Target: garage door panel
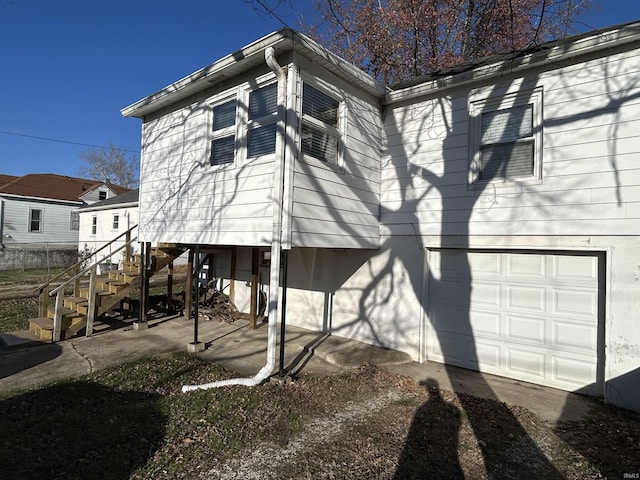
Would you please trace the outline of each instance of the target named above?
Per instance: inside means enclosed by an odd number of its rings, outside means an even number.
[[[578,282],[582,285],[585,281],[597,282],[597,273],[598,265],[596,257],[588,256],[558,256],[552,256],[554,278],[570,282]]]
[[[573,289],[554,288],[553,293],[553,313],[566,316],[575,317],[584,317],[591,319],[597,315],[598,307],[598,295],[597,291],[588,291]]]
[[[590,387],[595,390],[596,386],[593,381],[596,376],[597,365],[590,357],[578,358],[571,358],[560,356],[554,356],[552,359],[552,375],[555,382],[560,385],[564,385],[564,387],[559,387],[569,390],[589,388]],[[592,394],[597,394],[597,391],[593,391]]]
[[[509,285],[506,287],[507,291],[507,307],[511,310],[522,310],[540,314],[546,312],[546,291],[545,287],[525,286],[517,286]]]
[[[545,367],[546,361],[544,351],[540,350],[524,349],[511,346],[505,347],[506,353],[506,358],[505,369],[512,377],[536,383],[544,382],[545,377]]]
[[[545,332],[547,323],[544,317],[527,317],[507,315],[507,328],[505,334],[505,338],[515,343],[525,343],[544,347],[546,335]]]
[[[429,284],[428,316],[432,323],[427,328],[427,357],[432,360],[568,390],[591,389],[596,395],[602,391],[597,382],[599,331],[598,325],[599,303],[598,256],[592,255],[545,252],[492,252],[453,250],[430,251],[430,268],[442,274]]]
[[[577,324],[573,322],[561,321],[554,321],[553,325],[552,346],[558,349],[569,349],[578,352],[586,353],[590,354],[597,349],[597,327],[593,325],[583,324]]]
[[[525,254],[512,254],[507,257],[507,275],[511,278],[516,277],[521,280],[524,279],[531,278],[539,280],[545,278],[546,274],[546,263],[545,256],[541,255]]]

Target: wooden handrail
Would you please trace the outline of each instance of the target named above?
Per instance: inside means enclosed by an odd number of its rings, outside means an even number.
[[[124,236],[130,235],[131,233],[138,225],[136,224],[128,230],[112,240],[94,252],[87,258],[79,261],[75,264],[51,278],[45,283],[37,287],[34,291],[34,293],[38,292],[40,293],[54,281],[66,274],[91,258],[97,256],[97,254],[120,239]],[[130,244],[131,240],[130,240],[125,243]],[[103,258],[109,258],[113,255],[108,256]],[[74,279],[79,275],[75,275]]]

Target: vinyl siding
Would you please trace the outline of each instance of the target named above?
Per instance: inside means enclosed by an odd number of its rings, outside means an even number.
[[[306,75],[322,79],[329,83],[342,98],[346,110],[343,127],[342,166],[331,165],[312,159],[299,159],[295,162],[293,179],[291,232],[292,246],[297,247],[356,248],[379,248],[380,155],[382,128],[376,100],[354,89],[320,69],[301,61],[301,69]]]
[[[14,199],[2,198],[4,205],[4,225],[3,232],[5,236],[4,243],[41,243],[64,244],[78,244],[78,230],[70,230],[71,212],[78,210],[81,205],[35,201],[24,199]],[[30,232],[30,209],[42,209],[42,227],[41,232]]]
[[[454,90],[444,98],[427,99],[411,105],[397,107],[388,115],[385,125],[389,146],[383,166],[381,224],[415,224],[424,235],[597,235],[605,233],[616,235],[638,235],[640,231],[640,188],[640,141],[640,86],[636,84],[640,69],[640,56],[636,50],[553,70],[533,72],[524,78],[506,78],[492,85]],[[542,179],[536,183],[468,185],[469,150],[467,144],[469,137],[468,103],[474,99],[528,91],[538,87],[543,89],[543,132]]]

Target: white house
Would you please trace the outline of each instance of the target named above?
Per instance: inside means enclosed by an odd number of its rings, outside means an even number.
[[[28,174],[20,177],[14,177],[3,175],[0,179],[0,242],[4,245],[15,245],[39,243],[68,244],[76,245],[78,241],[79,223],[78,209],[85,205],[109,198],[129,190],[130,189],[110,183],[52,174]]]
[[[126,239],[125,232],[138,224],[138,191],[137,189],[79,208],[79,235],[78,248],[80,252],[95,252],[110,243],[109,247],[103,254],[115,252],[120,247],[124,246]],[[117,263],[122,260],[122,255],[116,253],[110,261]],[[122,238],[111,243],[115,239],[122,236]]]
[[[418,362],[435,361],[571,391],[603,396],[609,402],[640,410],[640,162],[640,23],[619,26],[466,65],[396,86],[383,85],[299,33],[286,29],[275,32],[121,110],[124,116],[142,118],[140,205],[140,239],[205,247],[234,246],[238,254],[233,278],[238,305],[247,309],[252,248],[271,252],[271,270],[262,277],[269,287],[270,315],[278,315],[281,250],[289,256],[286,317],[289,323],[407,352]]]

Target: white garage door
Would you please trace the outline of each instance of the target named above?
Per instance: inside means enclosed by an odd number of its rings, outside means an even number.
[[[432,274],[429,285],[429,323],[427,327],[427,359],[562,389],[598,395],[603,392],[598,382],[598,258],[594,256],[541,253],[514,253],[453,250],[430,250],[429,267]]]

